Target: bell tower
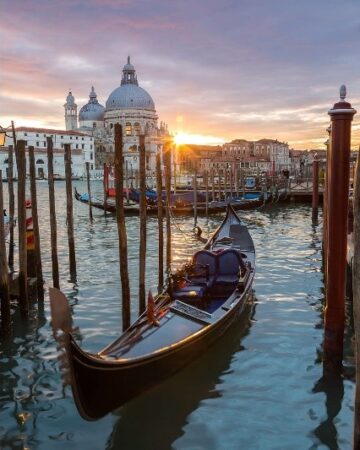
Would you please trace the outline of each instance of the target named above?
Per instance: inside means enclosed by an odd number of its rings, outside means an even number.
[[[78,128],[77,121],[77,105],[76,105],[74,96],[72,94],[71,90],[69,90],[69,94],[67,95],[66,102],[64,105],[65,111],[65,124],[66,130],[74,130]]]

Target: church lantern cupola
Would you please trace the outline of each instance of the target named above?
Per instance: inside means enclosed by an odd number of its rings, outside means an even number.
[[[127,63],[123,68],[123,76],[121,81],[121,85],[130,84],[138,85],[138,83],[136,73],[134,66],[130,63],[130,56],[128,56]]]

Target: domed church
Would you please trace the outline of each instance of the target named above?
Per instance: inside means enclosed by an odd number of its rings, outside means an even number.
[[[123,132],[124,158],[129,170],[138,170],[139,164],[139,135],[145,134],[146,160],[147,171],[155,173],[156,153],[159,140],[158,136],[168,135],[167,127],[161,122],[160,129],[157,124],[158,118],[156,113],[154,101],[148,92],[139,86],[135,68],[128,57],[127,62],[124,67],[120,85],[111,92],[104,107],[99,103],[94,87],[91,88],[88,103],[81,107],[78,116],[79,128],[77,124],[77,107],[72,91],[68,94],[65,105],[65,122],[67,130],[78,130],[94,136],[95,148],[95,169],[102,169],[103,162],[113,162],[114,152],[114,125],[118,123],[122,125]]]

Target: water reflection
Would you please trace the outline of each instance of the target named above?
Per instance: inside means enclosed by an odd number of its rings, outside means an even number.
[[[241,341],[249,332],[255,311],[255,305],[252,300],[248,305],[240,321],[233,325],[221,339],[196,361],[174,376],[127,404],[118,411],[119,418],[108,441],[107,450],[123,449],[130,450],[146,449],[151,450],[169,450],[176,439],[183,435],[183,428],[187,423],[187,418],[198,406],[205,399],[221,397],[221,375],[228,371],[231,366],[232,360],[236,353],[243,350]]]
[[[331,450],[337,450],[341,448],[338,442],[338,433],[335,420],[340,411],[341,411],[344,394],[344,388],[343,377],[340,371],[332,373],[324,374],[315,384],[312,390],[313,393],[319,393],[321,392],[325,394],[325,404],[327,417],[321,421],[320,425],[315,428],[313,432],[320,442],[325,445]]]

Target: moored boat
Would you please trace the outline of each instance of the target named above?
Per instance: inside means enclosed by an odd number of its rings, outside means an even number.
[[[50,288],[50,297],[54,331],[63,330],[62,340],[66,355],[66,367],[68,381],[71,385],[76,404],[81,415],[88,420],[98,419],[184,367],[206,350],[225,333],[228,328],[240,317],[252,293],[252,286],[255,270],[255,248],[247,228],[239,219],[233,209],[229,205],[224,221],[202,250],[195,253],[189,263],[183,265],[171,278],[168,287],[153,300],[149,298],[148,309],[118,339],[96,354],[91,354],[82,350],[77,343],[71,326],[70,311],[66,299],[60,291]]]

